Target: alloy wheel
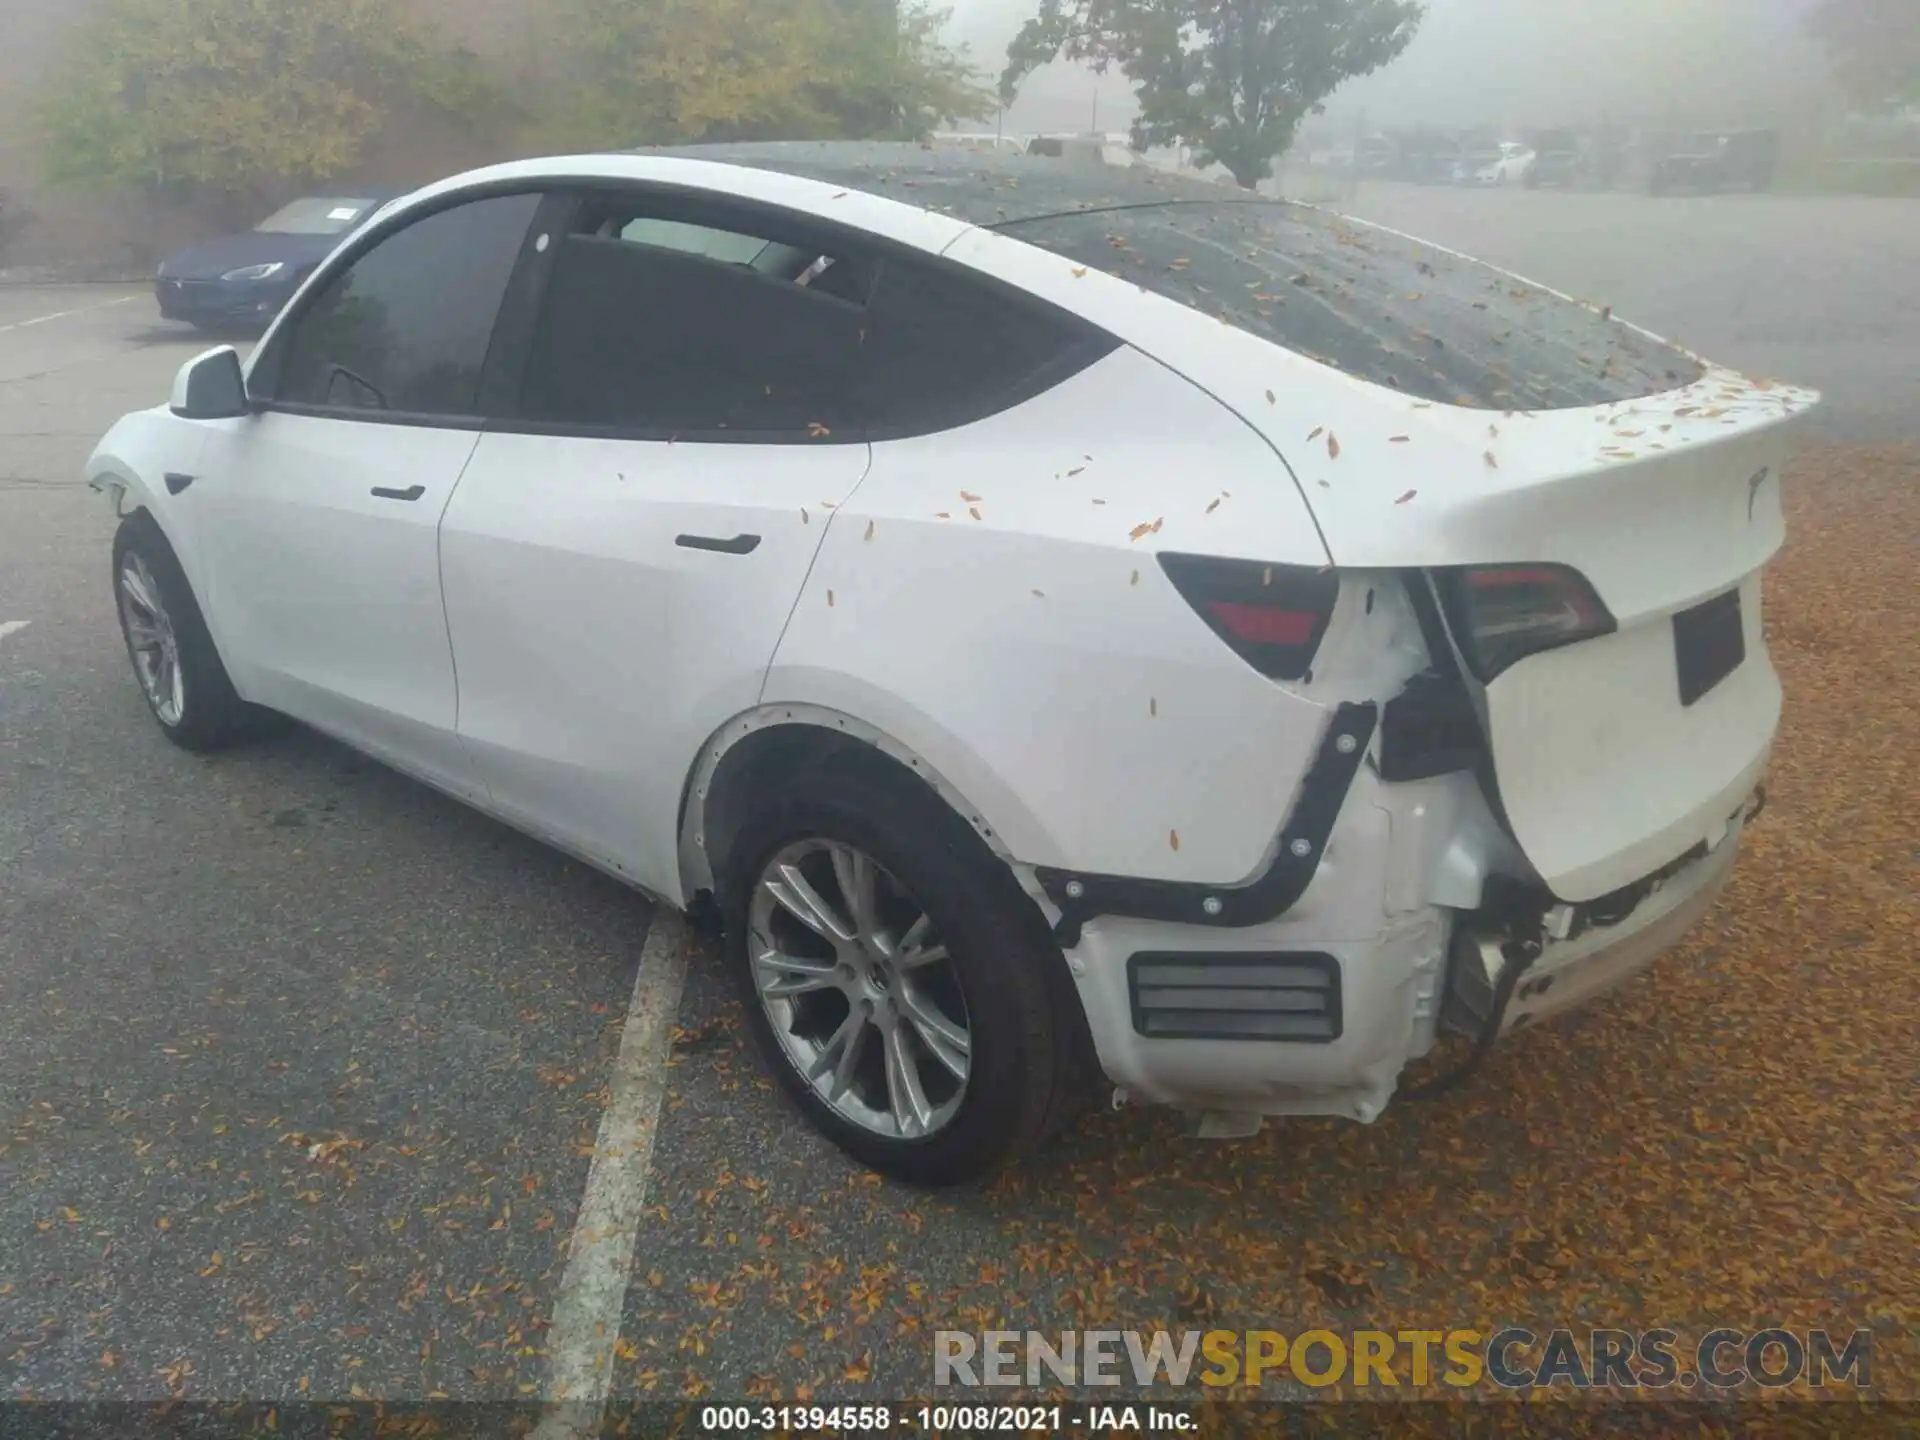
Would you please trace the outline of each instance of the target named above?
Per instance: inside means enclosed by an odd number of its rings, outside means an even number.
[[[785,845],[768,861],[755,881],[748,912],[748,945],[755,993],[784,1054],[819,1098],[845,1119],[878,1136],[912,1141],[934,1135],[951,1122],[965,1099],[973,1039],[966,1004],[954,966],[927,913],[902,884],[862,850],[842,842],[814,837]]]
[[[125,555],[118,577],[119,608],[136,674],[149,704],[164,725],[179,725],[185,710],[185,692],[177,633],[162,601],[160,588],[145,560],[135,551]]]

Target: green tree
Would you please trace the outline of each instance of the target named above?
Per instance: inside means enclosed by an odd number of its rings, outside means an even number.
[[[1824,0],[1808,19],[1809,30],[1825,47],[1838,80],[1855,100],[1869,111],[1920,103],[1920,5],[1913,0]]]
[[[1181,143],[1193,147],[1201,164],[1223,164],[1247,189],[1271,175],[1273,160],[1287,149],[1301,120],[1344,81],[1373,72],[1402,53],[1426,12],[1419,0],[1042,0],[1041,8],[1012,41],[1001,83],[1002,100],[1011,103],[1023,78],[1055,58],[1089,62],[1097,72],[1119,68],[1133,83],[1140,108],[1131,136],[1137,149]]]
[[[823,59],[826,68],[819,91],[838,120],[837,133],[853,136],[916,139],[949,123],[987,118],[996,112],[996,98],[982,82],[965,46],[950,46],[941,38],[953,12],[916,3],[899,9],[883,2],[871,18],[851,9],[840,23],[840,38]]]
[[[438,49],[426,31],[383,0],[102,0],[75,29],[71,46],[48,78],[37,111],[46,171],[55,184],[257,198],[288,186],[323,181],[352,167],[378,132],[413,107],[432,107],[471,117],[485,109],[493,97],[471,53]]]
[[[993,97],[979,85],[964,53],[939,40],[947,13],[914,2],[902,8],[869,0],[559,0],[555,7],[550,74],[566,75],[560,106],[548,119],[549,139],[587,149],[728,140],[868,136],[929,127],[939,119],[992,113]]]

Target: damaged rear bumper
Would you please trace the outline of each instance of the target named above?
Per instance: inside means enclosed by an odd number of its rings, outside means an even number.
[[[1405,1065],[1431,1050],[1437,1024],[1488,1042],[1589,1001],[1642,971],[1679,943],[1709,911],[1730,880],[1755,796],[1712,842],[1617,895],[1581,906],[1560,905],[1542,892],[1475,913],[1429,907],[1397,917],[1385,930],[1363,941],[1327,940],[1324,922],[1377,880],[1386,848],[1360,818],[1298,909],[1263,925],[1225,931],[1108,915],[1089,923],[1067,957],[1104,1069],[1124,1097],[1199,1112],[1209,1119],[1202,1133],[1243,1134],[1265,1115],[1339,1115],[1368,1123],[1400,1093]]]

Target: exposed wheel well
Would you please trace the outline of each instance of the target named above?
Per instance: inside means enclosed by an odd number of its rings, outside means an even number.
[[[910,790],[923,798],[931,817],[938,813],[966,822],[983,849],[1004,862],[986,820],[942,792],[941,783],[915,756],[897,757],[847,727],[798,720],[773,723],[744,735],[725,750],[703,782],[697,772],[683,801],[682,836],[691,834],[705,862],[692,868],[686,887],[690,911],[712,913],[714,877],[721,873],[740,829],[757,804],[780,786],[786,776],[831,765],[869,767],[893,780],[911,779]],[[1070,1017],[1075,1063],[1098,1074],[1090,1031],[1064,956],[1051,938],[1051,928],[1038,904],[1028,897],[1032,923],[1047,940],[1046,952],[1055,958],[1047,978],[1059,1014]]]

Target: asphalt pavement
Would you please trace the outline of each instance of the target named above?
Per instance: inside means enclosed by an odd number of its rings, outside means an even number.
[[[83,457],[118,413],[163,400],[175,368],[208,342],[159,320],[140,288],[0,289],[0,1395],[66,1398],[532,1397],[546,1384],[550,1330],[651,916],[641,897],[442,797],[304,731],[207,760],[173,750],[149,723],[116,631],[106,571],[114,517],[78,480]],[[616,1395],[876,1398],[926,1391],[933,1329],[1245,1321],[1316,1304],[1391,1316],[1435,1275],[1403,1235],[1372,1259],[1334,1246],[1360,1215],[1429,1191],[1436,1147],[1471,1148],[1477,1181],[1512,1192],[1543,1156],[1529,1101],[1499,1089],[1478,1101],[1480,1122],[1280,1123],[1238,1148],[1191,1142],[1164,1112],[1099,1113],[1032,1164],[980,1193],[922,1197],[862,1174],[802,1126],[759,1071],[713,957],[696,937],[681,958],[687,972],[663,1065],[665,1094],[613,1348]],[[1736,364],[1828,388],[1836,439],[1914,438],[1920,363],[1920,205],[1900,202],[1496,195],[1377,188],[1358,212],[1519,268]],[[1509,1048],[1508,1067],[1553,1066],[1595,1025],[1640,1032],[1662,1008],[1630,987],[1627,998]],[[1465,1310],[1477,1258],[1535,1242],[1525,1217],[1491,1218],[1455,1257]],[[1647,1084],[1694,1061],[1654,1047]],[[1685,1126],[1679,1110],[1653,1105],[1643,1124]],[[1303,1186],[1299,1164],[1330,1165],[1325,1187]],[[1259,1278],[1309,1277],[1284,1296]]]

